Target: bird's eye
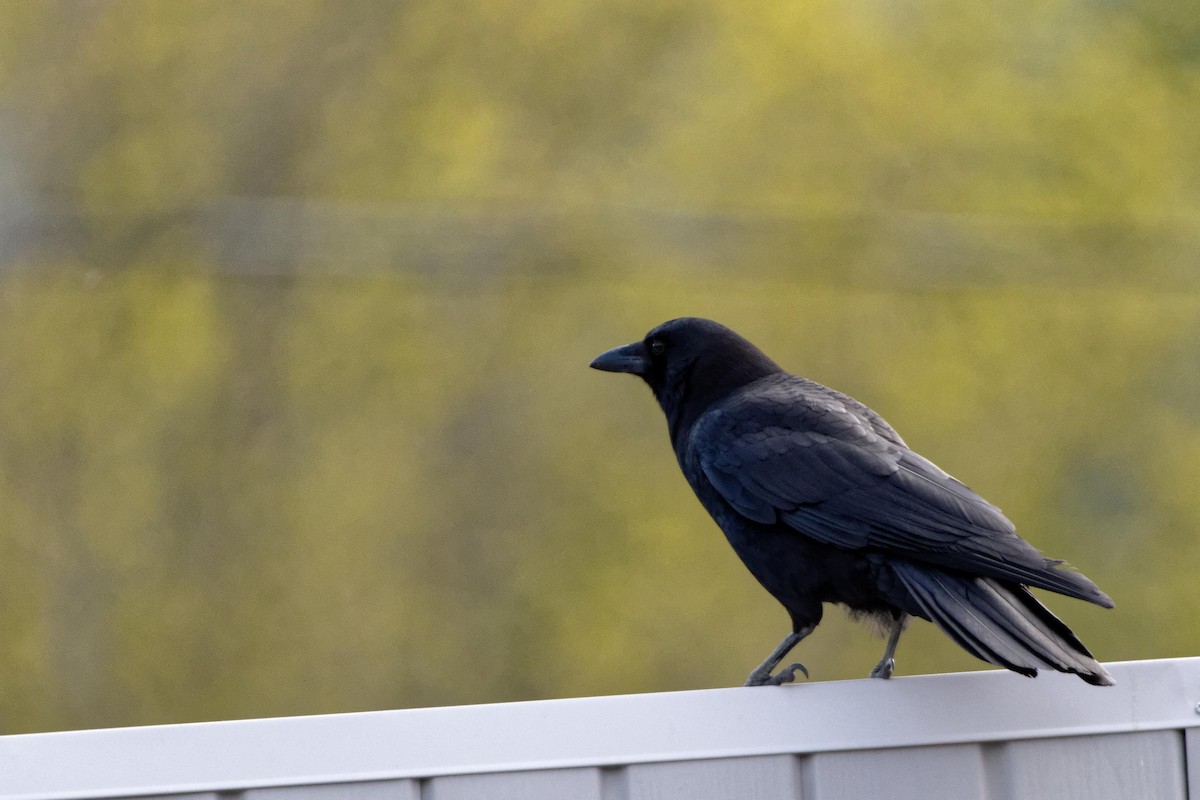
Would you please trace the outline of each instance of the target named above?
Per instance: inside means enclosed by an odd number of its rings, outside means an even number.
[[[655,356],[660,356],[664,354],[666,347],[665,343],[662,340],[656,339],[650,342],[649,347],[650,352]]]

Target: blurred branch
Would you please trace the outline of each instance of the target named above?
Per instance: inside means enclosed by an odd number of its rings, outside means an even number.
[[[697,274],[729,272],[771,276],[783,268],[803,268],[811,279],[863,282],[899,289],[1023,283],[1070,286],[1081,280],[1137,284],[1140,289],[1198,289],[1194,263],[1200,248],[1200,217],[1181,216],[1160,219],[1050,220],[1027,217],[894,211],[837,214],[772,211],[708,211],[615,205],[576,207],[338,203],[312,199],[231,197],[206,206],[130,218],[117,214],[85,217],[65,210],[33,206],[0,229],[7,262],[28,264],[72,258],[99,264],[128,262],[155,239],[194,241],[219,275],[268,278],[299,274],[352,276],[394,271],[447,278],[457,275],[476,281],[489,275],[552,275],[578,265],[573,253],[593,238],[603,238],[618,272],[655,260],[687,263]],[[99,258],[86,231],[96,227],[138,229],[140,246]]]

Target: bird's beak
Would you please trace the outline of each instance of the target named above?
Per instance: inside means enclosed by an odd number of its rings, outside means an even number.
[[[639,341],[610,350],[599,355],[591,362],[590,367],[598,370],[641,375],[647,373],[648,361],[645,345]]]

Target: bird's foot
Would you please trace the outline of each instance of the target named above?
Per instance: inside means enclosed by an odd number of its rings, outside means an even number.
[[[770,679],[769,683],[772,685],[781,685],[785,683],[791,683],[795,681],[797,671],[802,672],[806,679],[810,677],[807,668],[802,664],[797,662],[785,668]]]
[[[802,664],[797,662],[781,670],[777,674],[773,675],[766,671],[755,670],[749,677],[744,685],[749,686],[772,685],[777,686],[795,681],[795,675],[797,671],[802,672],[807,679],[809,675],[807,668]]]
[[[771,680],[771,676],[769,672],[761,669],[755,669],[748,677],[744,685],[746,687],[766,685]]]
[[[894,658],[885,658],[871,670],[869,678],[889,679],[893,674],[895,667],[895,663]]]

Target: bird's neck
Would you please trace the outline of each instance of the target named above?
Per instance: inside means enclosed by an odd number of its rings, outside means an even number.
[[[715,370],[709,365],[689,364],[670,380],[655,389],[655,395],[666,417],[673,446],[678,450],[701,415],[734,393],[757,380],[782,371],[775,363],[764,357],[760,360],[744,360],[723,365],[723,369]]]

